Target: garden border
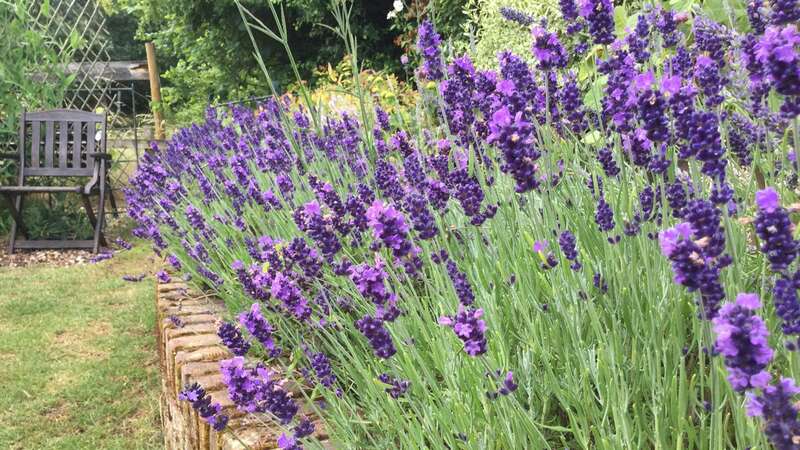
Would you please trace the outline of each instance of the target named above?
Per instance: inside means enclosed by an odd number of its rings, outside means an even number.
[[[236,450],[245,449],[264,450],[277,448],[277,439],[283,431],[277,426],[254,419],[237,410],[228,396],[219,371],[219,362],[232,356],[216,334],[217,325],[226,309],[222,300],[210,294],[199,294],[183,282],[156,282],[156,337],[159,356],[161,385],[160,412],[165,448],[170,449],[215,450]],[[194,411],[189,403],[178,400],[178,394],[184,384],[199,382],[214,402],[220,403],[224,413],[231,418],[226,431],[216,432]],[[326,449],[333,449],[319,420],[315,420],[315,436]],[[288,385],[288,390],[297,395],[299,387]],[[311,415],[307,408],[303,408],[307,415]]]

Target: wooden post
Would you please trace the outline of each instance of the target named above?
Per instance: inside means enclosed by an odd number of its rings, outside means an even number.
[[[160,79],[156,59],[154,46],[152,42],[145,43],[151,95],[151,106],[153,103],[157,105],[153,110],[155,126],[155,136],[156,140],[164,140],[165,138],[163,127],[163,118],[160,110],[161,104]]]

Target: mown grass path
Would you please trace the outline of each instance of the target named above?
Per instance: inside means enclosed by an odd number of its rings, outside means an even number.
[[[9,269],[0,267],[0,449],[145,449],[162,447],[158,410],[158,364],[154,346],[153,276],[138,283],[124,282],[121,277],[127,274],[152,273],[154,266],[150,251],[143,247],[118,254],[109,261],[65,268],[35,267]]]

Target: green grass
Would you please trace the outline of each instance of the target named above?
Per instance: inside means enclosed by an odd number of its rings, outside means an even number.
[[[0,448],[19,449],[141,449],[162,447],[158,412],[158,368],[154,336],[153,277],[139,283],[124,282],[121,277],[126,274],[151,272],[154,265],[147,247],[143,247],[119,254],[109,261],[65,268],[40,267],[18,268],[0,268],[0,417]]]

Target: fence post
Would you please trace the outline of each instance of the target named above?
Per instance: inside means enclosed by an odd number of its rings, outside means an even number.
[[[156,104],[156,106],[153,110],[155,126],[155,136],[156,140],[164,140],[165,138],[162,121],[163,120],[160,108],[161,106],[160,80],[157,66],[154,46],[152,42],[147,42],[145,45],[149,77],[149,81],[151,94],[151,102]]]

